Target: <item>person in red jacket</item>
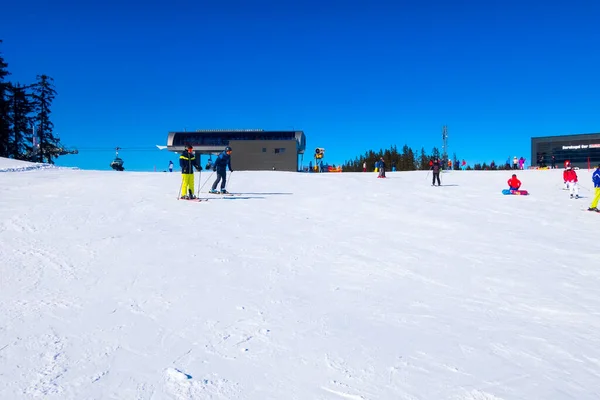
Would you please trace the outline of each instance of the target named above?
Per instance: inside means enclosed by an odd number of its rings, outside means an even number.
[[[574,198],[579,199],[578,188],[578,179],[577,175],[575,171],[570,164],[569,164],[563,173],[563,178],[570,192],[570,198]]]
[[[521,185],[521,181],[517,178],[516,174],[513,174],[512,176],[507,182],[509,186],[510,190],[519,190],[519,189]]]

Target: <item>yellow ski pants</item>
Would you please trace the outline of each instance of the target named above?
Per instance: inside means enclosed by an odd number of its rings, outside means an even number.
[[[181,197],[185,197],[188,193],[188,188],[194,195],[194,174],[182,174],[182,176]]]
[[[597,208],[598,204],[598,203],[600,200],[600,187],[596,187],[595,190],[595,195],[590,207],[593,208]]]

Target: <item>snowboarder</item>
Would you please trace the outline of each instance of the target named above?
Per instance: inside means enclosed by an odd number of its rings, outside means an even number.
[[[521,186],[521,181],[518,179],[516,174],[512,174],[512,177],[507,181],[510,190],[519,190],[519,189]]]
[[[195,157],[192,146],[188,145],[185,151],[181,154],[180,159],[180,164],[182,172],[181,198],[190,199],[195,199],[196,197],[194,194],[194,179],[193,168],[196,168],[197,171],[201,171],[202,169]]]
[[[365,162],[363,162],[363,172],[366,172],[367,170],[367,163]]]
[[[435,186],[436,178],[437,180],[438,186],[441,186],[440,179],[440,172],[441,166],[440,161],[441,160],[437,159],[433,162],[430,162],[431,167],[430,168],[432,171],[433,177],[432,182],[432,186]]]
[[[579,193],[578,195],[579,190],[577,185],[578,179],[577,175],[575,171],[572,167],[570,162],[567,167],[563,173],[563,178],[570,192],[570,198],[579,198]]]
[[[210,193],[219,193],[216,188],[220,180],[221,182],[221,189],[220,193],[224,194],[228,193],[225,188],[226,186],[226,168],[228,168],[230,172],[233,172],[231,165],[231,159],[232,147],[227,146],[223,152],[218,156],[213,165],[213,171],[216,171],[217,174],[217,178],[213,184]]]
[[[591,204],[588,210],[593,211],[600,212],[600,211],[597,207],[600,199],[600,162],[597,166],[596,170],[593,172],[592,177],[593,182],[595,190],[595,195]]]
[[[169,172],[172,172],[174,167],[174,165],[172,161],[169,161],[169,167],[168,165]]]

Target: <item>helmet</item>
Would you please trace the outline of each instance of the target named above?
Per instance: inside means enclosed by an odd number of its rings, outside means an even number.
[[[190,144],[189,144],[185,147],[188,149],[193,149],[193,146]]]
[[[229,146],[228,145],[225,149],[226,152],[228,152],[232,151],[232,148]]]

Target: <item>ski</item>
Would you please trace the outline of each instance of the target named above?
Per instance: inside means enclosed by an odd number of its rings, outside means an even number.
[[[218,195],[223,196],[238,196],[241,194],[237,193],[230,193],[212,192],[208,192],[208,194]]]

